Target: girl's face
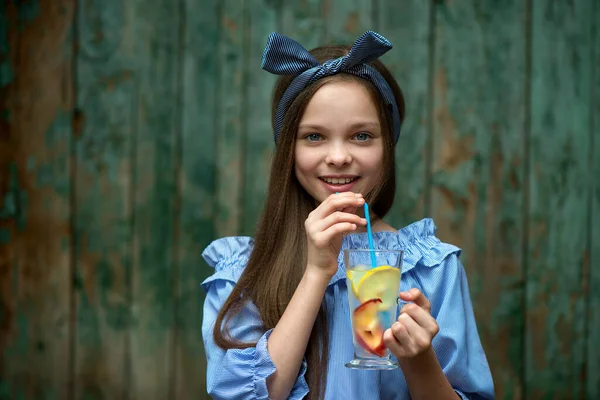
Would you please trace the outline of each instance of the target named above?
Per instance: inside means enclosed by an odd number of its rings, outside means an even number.
[[[317,90],[307,106],[299,124],[295,148],[295,173],[300,184],[314,199],[320,203],[333,193],[351,191],[365,195],[381,182],[384,144],[377,109],[368,90],[360,84],[353,82],[335,81],[326,84]]]

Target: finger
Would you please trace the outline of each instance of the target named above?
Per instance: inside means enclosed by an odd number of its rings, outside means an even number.
[[[321,247],[328,245],[335,236],[343,233],[355,231],[358,225],[346,222],[337,223],[326,230],[316,235],[314,242],[316,246]]]
[[[398,322],[402,324],[405,327],[410,339],[408,348],[412,346],[413,350],[422,350],[430,346],[432,337],[430,333],[427,331],[409,316],[408,314],[404,313],[398,318]]]
[[[391,330],[394,336],[398,341],[402,345],[406,347],[410,345],[411,341],[411,337],[406,327],[403,322],[399,320],[392,325]]]
[[[331,196],[318,206],[314,211],[315,216],[321,219],[335,211],[342,210],[346,208],[354,207],[356,208],[361,206],[364,204],[364,200],[360,194],[348,193],[344,193],[331,197]]]
[[[401,310],[401,315],[407,315],[411,317],[416,323],[428,332],[433,335],[437,334],[439,329],[436,321],[429,312],[416,304],[411,303],[404,306]]]
[[[425,295],[417,288],[413,288],[406,292],[400,292],[399,296],[402,300],[407,301],[411,301],[418,305],[424,309],[429,312],[431,311],[431,306],[429,301]]]
[[[383,338],[384,343],[387,348],[397,357],[401,357],[405,355],[405,351],[400,342],[398,342],[391,329],[387,329],[384,333]]]
[[[329,195],[321,204],[325,203],[333,201],[333,200],[345,197],[352,198],[357,198],[362,197],[362,194],[353,192],[344,192],[340,193],[337,193]]]
[[[323,231],[327,229],[335,224],[339,223],[346,222],[352,223],[358,225],[366,225],[366,219],[362,218],[357,215],[343,212],[339,211],[336,211],[320,221],[314,224],[314,229],[318,232]]]

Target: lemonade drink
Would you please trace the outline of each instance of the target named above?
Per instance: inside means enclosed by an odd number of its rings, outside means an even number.
[[[398,297],[400,285],[402,251],[375,251],[376,261],[374,268],[370,261],[369,250],[346,250],[346,278],[351,324],[353,333],[354,355],[355,359],[346,364],[347,367],[365,369],[390,369],[398,367],[390,358],[390,354],[383,342],[383,333],[390,328],[397,318],[398,306]]]

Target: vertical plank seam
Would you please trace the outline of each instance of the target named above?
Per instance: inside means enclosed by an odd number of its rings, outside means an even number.
[[[596,82],[597,34],[596,17],[600,9],[596,0],[592,3],[591,22],[590,75],[590,105],[589,128],[588,169],[589,173],[588,180],[589,184],[588,193],[588,216],[586,229],[587,231],[587,266],[582,277],[582,286],[586,289],[585,298],[584,329],[583,331],[585,336],[584,345],[584,360],[581,373],[583,386],[582,391],[583,399],[587,399],[590,394],[588,391],[588,380],[590,376],[588,369],[590,364],[590,342],[589,338],[592,333],[592,324],[590,324],[592,296],[592,291],[590,287],[594,281],[592,272],[595,259],[593,257],[593,232],[594,210],[594,202],[595,182],[594,178],[595,164],[594,160],[595,138],[596,114],[596,103],[598,99],[596,91]]]
[[[77,185],[76,180],[76,169],[77,163],[76,148],[75,125],[81,121],[76,121],[78,105],[78,67],[79,19],[79,1],[74,1],[71,31],[72,35],[71,49],[72,53],[71,65],[72,81],[71,94],[72,98],[71,123],[71,133],[69,143],[69,153],[70,157],[69,168],[70,191],[69,192],[69,234],[70,238],[69,257],[69,320],[68,341],[69,347],[68,358],[68,371],[69,375],[67,393],[68,400],[74,400],[75,394],[76,351],[77,317],[77,308],[76,304],[77,288],[77,253],[76,218],[77,213],[76,194]]]
[[[435,57],[436,35],[436,2],[429,2],[429,27],[428,50],[428,73],[427,104],[427,136],[425,146],[425,162],[424,175],[425,187],[423,212],[425,217],[430,216],[432,211],[432,185],[433,181],[432,174],[433,166],[434,138],[434,107],[435,85]]]
[[[275,3],[276,15],[276,24],[277,32],[282,33],[283,33],[284,16],[283,5],[283,1],[279,1]],[[265,37],[265,41],[266,43],[266,39]]]
[[[138,107],[132,110],[132,128],[130,146],[129,185],[128,192],[129,230],[128,235],[129,243],[127,253],[127,267],[125,272],[126,300],[128,307],[128,331],[125,337],[124,372],[125,396],[129,399],[135,398],[132,388],[134,384],[133,371],[132,343],[135,332],[134,327],[137,323],[133,301],[134,295],[134,267],[137,256],[136,251],[137,236],[135,235],[137,223],[137,197],[136,187],[138,168],[137,169],[138,150],[140,109],[139,109],[142,96],[141,91],[141,78],[138,70],[134,77],[137,80],[135,86],[136,100],[134,104]]]
[[[532,124],[531,120],[532,104],[532,71],[533,9],[532,0],[527,0],[525,10],[525,75],[524,96],[525,110],[524,123],[523,146],[524,159],[523,162],[523,188],[522,211],[523,218],[521,252],[522,265],[523,287],[521,300],[523,307],[521,340],[522,356],[520,376],[522,384],[521,392],[521,397],[527,397],[527,391],[528,379],[527,372],[528,352],[525,351],[527,343],[528,324],[527,311],[529,259],[529,244],[530,178],[531,165],[530,146]]]
[[[255,67],[250,64],[250,49],[252,41],[251,18],[250,5],[247,3],[251,0],[242,0],[242,30],[243,34],[242,45],[242,72],[241,83],[242,87],[240,111],[241,129],[240,159],[238,173],[241,179],[241,190],[238,194],[236,201],[236,206],[239,211],[236,224],[238,232],[235,233],[239,235],[241,230],[245,230],[246,224],[246,220],[244,210],[244,198],[248,188],[245,171],[248,143],[248,128],[247,124],[249,99],[248,82],[249,69]]]
[[[319,43],[316,45],[322,45],[329,44],[328,39],[328,29],[329,11],[326,15],[324,12],[325,2],[330,1],[328,0],[320,0],[318,3],[321,9],[322,15],[321,25],[321,29],[319,35]],[[309,50],[311,49],[306,48]],[[303,46],[305,46],[304,43]]]
[[[215,154],[215,167],[213,170],[214,194],[211,199],[212,221],[212,226],[215,227],[219,224],[217,208],[218,201],[217,190],[219,183],[219,170],[218,168],[220,156],[219,151],[219,143],[223,138],[221,124],[224,115],[219,111],[219,107],[217,105],[215,117],[213,120],[213,130],[215,139],[213,142],[213,154]],[[217,1],[216,3],[218,24],[217,22],[216,52],[215,56],[217,66],[216,70],[214,96],[214,104],[221,105],[221,88],[222,68],[219,67],[223,45],[223,1]]]
[[[183,98],[183,76],[184,72],[187,24],[185,0],[178,0],[177,5],[178,35],[178,51],[176,79],[176,110],[174,120],[174,175],[173,179],[175,184],[173,196],[174,205],[173,209],[172,246],[172,282],[171,287],[174,294],[174,300],[172,305],[173,319],[169,362],[171,363],[168,392],[171,399],[177,398],[177,381],[178,369],[177,346],[180,330],[180,319],[179,310],[181,302],[182,290],[180,280],[180,270],[181,266],[180,247],[182,188],[182,160],[184,103]]]
[[[373,30],[378,31],[379,31],[380,27],[379,14],[379,0],[372,0],[371,7],[371,23],[373,27]]]

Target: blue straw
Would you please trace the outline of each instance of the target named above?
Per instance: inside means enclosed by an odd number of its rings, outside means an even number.
[[[364,212],[365,218],[367,222],[367,229],[370,251],[372,266],[374,268],[376,268],[376,260],[375,256],[373,240],[370,219],[368,205],[365,201],[364,206]]]

